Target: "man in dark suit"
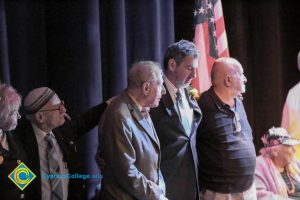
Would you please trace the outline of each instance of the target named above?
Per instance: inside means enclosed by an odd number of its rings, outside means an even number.
[[[106,164],[103,173],[102,187],[100,193],[100,199],[105,200],[166,200],[165,194],[164,181],[161,175],[160,168],[160,144],[155,131],[150,117],[147,112],[149,108],[157,106],[162,95],[166,93],[163,85],[162,72],[158,65],[151,61],[142,61],[134,64],[130,70],[128,76],[128,87],[122,94],[116,97],[106,110],[100,122],[99,129],[99,151]]]
[[[63,102],[54,91],[47,87],[43,87],[32,90],[25,98],[24,105],[27,120],[20,121],[18,128],[18,132],[25,150],[28,155],[29,159],[28,167],[35,173],[37,177],[28,187],[29,192],[31,195],[30,199],[40,199],[44,200],[49,199],[60,199],[64,200],[69,199],[85,199],[85,182],[81,179],[58,178],[54,179],[47,179],[46,175],[53,174],[63,175],[64,174],[82,174],[82,162],[78,156],[76,143],[78,136],[88,131],[97,125],[101,115],[104,111],[107,105],[103,103],[91,109],[86,113],[71,120],[67,118],[66,109]],[[54,174],[51,169],[52,165],[56,166]],[[54,161],[56,165],[52,164]]]
[[[168,47],[164,59],[164,78],[167,94],[163,96],[158,107],[151,110],[150,114],[152,119],[160,141],[162,153],[161,168],[166,184],[166,193],[168,198],[174,200],[199,200],[198,167],[198,162],[195,144],[196,130],[200,122],[202,115],[197,103],[190,93],[190,83],[196,76],[196,72],[198,53],[196,46],[190,41],[182,40]],[[178,99],[179,95],[182,98]]]

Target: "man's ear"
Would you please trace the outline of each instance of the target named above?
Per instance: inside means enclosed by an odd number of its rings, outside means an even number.
[[[42,112],[38,112],[34,115],[36,122],[41,123],[43,123],[44,119],[44,116]]]
[[[174,71],[176,69],[177,65],[176,61],[174,60],[176,59],[171,58],[170,60],[169,58],[168,64],[168,68],[170,71]]]
[[[150,91],[150,83],[149,82],[145,82],[144,84],[143,82],[142,88],[144,96],[148,96]]]
[[[226,87],[230,87],[232,83],[231,80],[231,75],[227,74],[224,79],[224,84]]]

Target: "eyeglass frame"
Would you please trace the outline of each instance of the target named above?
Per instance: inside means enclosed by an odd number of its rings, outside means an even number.
[[[240,121],[240,117],[238,113],[239,112],[233,111],[234,112],[233,125],[234,129],[233,131],[235,135],[238,135],[241,131],[242,129]]]
[[[62,112],[63,109],[62,109],[65,105],[63,100],[61,100],[61,101],[58,108],[49,109],[39,110],[38,112],[50,111],[54,111],[58,110],[58,111]]]

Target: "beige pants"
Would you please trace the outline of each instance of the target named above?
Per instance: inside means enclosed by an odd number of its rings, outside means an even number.
[[[205,189],[207,190],[200,192],[200,200],[257,200],[256,191],[256,187],[254,182],[251,187],[247,190],[241,193],[220,193]]]

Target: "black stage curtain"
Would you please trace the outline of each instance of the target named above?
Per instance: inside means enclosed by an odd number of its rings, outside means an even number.
[[[0,0],[0,79],[4,82],[13,85],[23,96],[33,88],[47,86],[56,91],[61,98],[65,100],[68,111],[71,115],[78,113],[121,92],[127,86],[127,70],[133,62],[140,60],[152,60],[162,63],[164,52],[169,44],[174,43],[174,26],[173,1],[169,0],[100,0]],[[98,169],[95,163],[94,158],[97,145],[97,130],[95,129],[81,140],[82,161],[87,163],[87,173],[97,173]],[[93,197],[95,181],[91,179],[91,191],[89,195]]]
[[[280,126],[283,106],[288,90],[300,80],[300,74],[297,68],[297,55],[300,49],[300,1],[284,0],[222,0],[223,12],[229,47],[230,56],[237,58],[244,67],[245,74],[248,80],[246,93],[244,95],[244,104],[253,132],[256,149],[259,150],[262,146],[260,139],[261,135],[273,126]],[[192,27],[193,13],[193,0],[186,1],[175,1],[175,39],[186,38],[192,40],[194,36],[194,31]]]
[[[161,62],[166,47],[175,40],[184,39],[192,40],[194,35],[193,24],[193,14],[194,0],[121,0],[0,0],[0,77],[3,82],[10,83],[23,95],[33,88],[43,86],[48,86],[55,90],[66,103],[68,111],[72,114],[80,112],[95,104],[119,93],[126,85],[127,70],[131,63],[137,60],[149,59]],[[299,1],[287,0],[222,0],[223,11],[231,56],[237,58],[243,65],[248,82],[244,102],[250,123],[253,129],[254,139],[257,150],[261,147],[260,137],[270,126],[280,126],[282,109],[288,90],[299,81],[299,75],[296,58],[300,47],[300,28]],[[88,163],[87,173],[97,173],[97,168],[93,160],[96,146],[97,131],[88,134],[82,141],[83,162]]]

